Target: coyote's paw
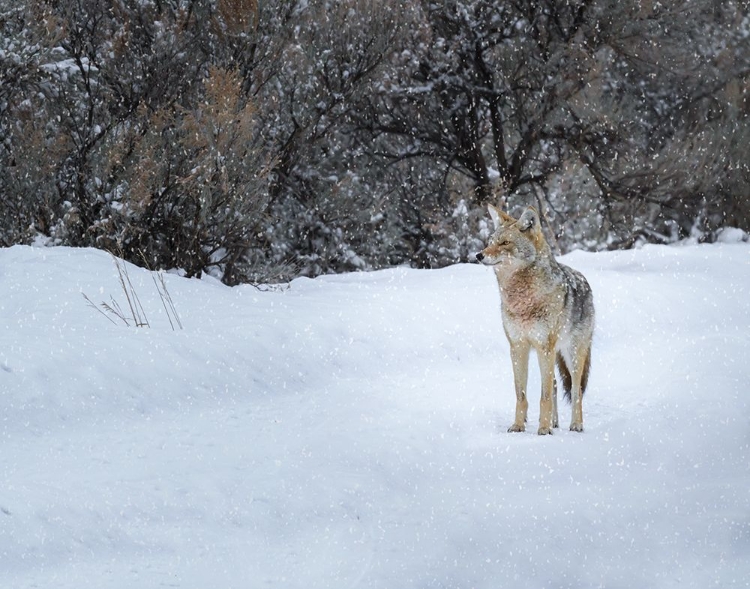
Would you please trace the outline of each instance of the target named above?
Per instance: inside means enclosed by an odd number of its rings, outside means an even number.
[[[552,435],[554,430],[550,427],[539,427],[538,431],[538,435]]]
[[[583,424],[579,422],[572,422],[570,426],[570,431],[579,432],[583,432]]]
[[[525,430],[525,425],[522,425],[514,424],[507,429],[508,433],[520,432],[524,432]]]

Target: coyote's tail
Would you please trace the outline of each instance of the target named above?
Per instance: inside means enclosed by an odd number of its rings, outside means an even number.
[[[572,377],[567,365],[562,355],[558,351],[556,358],[557,365],[562,381],[565,401],[571,402]],[[581,394],[583,395],[586,389],[589,375],[591,359],[591,347],[589,347],[586,353],[581,381]]]

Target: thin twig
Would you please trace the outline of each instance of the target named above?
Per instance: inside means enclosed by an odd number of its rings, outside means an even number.
[[[127,320],[121,312],[117,310],[112,306],[105,302],[101,302],[101,307],[109,313],[115,316],[125,323],[126,326],[130,326]]]
[[[113,254],[113,260],[117,269],[120,283],[122,289],[124,293],[133,318],[137,327],[139,323],[134,309],[133,304],[130,298],[121,267],[117,258]]]
[[[174,324],[171,317],[174,316],[175,321],[181,330],[183,326],[175,307],[165,281],[163,273],[162,271],[154,272],[143,250],[138,250],[146,268],[152,273],[152,278],[156,287],[173,331],[175,330]],[[155,272],[158,277],[158,283],[156,278],[154,275]]]
[[[116,322],[89,299],[89,298],[85,293],[81,293],[85,300],[87,301],[88,305],[104,316],[105,318],[113,324],[116,325]]]
[[[171,296],[167,288],[163,273],[159,272],[159,278],[163,292],[168,302],[173,315],[180,329],[184,329],[182,324]]]
[[[130,325],[125,314],[115,299],[111,295],[110,299],[112,304],[111,305],[105,302],[101,302],[101,307],[117,317],[124,322],[126,326]]]
[[[152,272],[152,279],[155,285],[160,296],[160,299],[162,303],[171,326],[172,330],[175,331],[175,328],[173,323],[168,309],[166,303],[164,296],[163,296],[158,283],[155,275]]]
[[[125,263],[113,255],[113,259],[119,275],[120,283],[131,311],[131,315],[137,327],[150,327],[149,323],[142,305],[135,289],[130,279]]]

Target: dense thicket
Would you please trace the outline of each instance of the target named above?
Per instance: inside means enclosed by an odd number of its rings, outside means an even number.
[[[185,270],[190,276],[209,271],[229,284],[401,264],[436,266],[466,259],[486,234],[482,204],[502,200],[509,209],[536,203],[559,249],[628,247],[643,241],[667,242],[686,237],[709,240],[722,225],[750,229],[750,173],[746,153],[749,142],[750,11],[746,2],[707,0],[333,0],[0,0],[0,242],[5,245],[40,240],[50,243],[106,248],[138,263]]]

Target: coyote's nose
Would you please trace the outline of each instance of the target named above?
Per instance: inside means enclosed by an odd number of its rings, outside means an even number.
[[[481,262],[484,258],[485,257],[483,253],[481,252],[480,252],[476,254],[476,257],[477,261]]]

